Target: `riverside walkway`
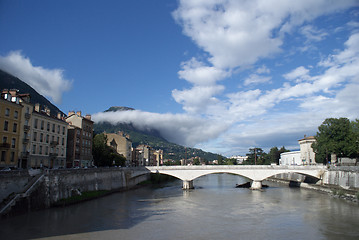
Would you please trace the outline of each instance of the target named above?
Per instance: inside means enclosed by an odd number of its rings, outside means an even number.
[[[164,174],[172,176],[181,179],[183,182],[183,189],[190,189],[194,188],[193,180],[199,177],[210,174],[221,173],[229,173],[239,175],[247,178],[252,180],[251,189],[261,189],[262,185],[262,181],[272,176],[283,173],[295,173],[312,176],[318,179],[321,179],[323,175],[328,169],[324,166],[319,166],[315,165],[309,166],[292,166],[270,165],[202,165],[200,166],[147,166],[141,171],[147,172]]]

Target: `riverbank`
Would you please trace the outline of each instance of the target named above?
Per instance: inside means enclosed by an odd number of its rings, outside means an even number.
[[[277,182],[287,184],[289,185],[307,189],[323,192],[328,194],[333,197],[338,198],[340,198],[349,201],[359,203],[359,190],[349,189],[345,189],[339,186],[335,185],[325,185],[313,184],[301,182],[297,182],[292,180],[288,180],[280,178],[278,178],[272,177],[265,180],[270,181]]]

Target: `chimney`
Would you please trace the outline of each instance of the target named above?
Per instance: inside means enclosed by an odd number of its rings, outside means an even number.
[[[49,116],[50,116],[50,110],[46,105],[44,108],[45,113]]]
[[[89,120],[91,120],[91,115],[90,114],[86,114],[85,118]]]
[[[40,104],[38,103],[35,104],[35,109],[33,109],[37,112],[40,112]]]
[[[76,113],[73,111],[69,111],[68,114],[68,116],[70,116]]]
[[[77,116],[81,117],[81,111],[77,111],[76,114]]]

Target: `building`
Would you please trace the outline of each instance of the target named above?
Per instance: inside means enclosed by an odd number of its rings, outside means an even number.
[[[32,114],[34,108],[33,104],[30,103],[30,94],[19,94],[20,98],[20,103],[23,107],[22,114],[21,113],[20,135],[20,144],[18,156],[19,156],[19,167],[23,168],[27,168],[29,164],[29,156],[31,148],[30,141],[30,134]]]
[[[1,92],[0,105],[0,163],[0,167],[18,167],[19,148],[21,150],[20,141],[20,130],[22,109],[23,107],[20,103],[20,98],[19,98],[17,90],[5,90]]]
[[[40,106],[40,104],[35,104],[34,110],[31,117],[32,124],[30,130],[30,147],[29,160],[27,165],[34,168],[43,167],[53,168],[66,167],[67,134],[67,124],[64,120],[64,116],[58,112],[56,117],[51,115],[50,109],[45,106]]]
[[[154,150],[152,155],[153,155],[154,160],[153,161],[154,166],[158,166],[163,165],[163,150],[159,149],[160,150]]]
[[[237,156],[233,156],[229,157],[232,159],[236,159],[237,164],[241,164],[245,161],[248,160],[248,156],[242,156],[238,155]]]
[[[68,146],[67,153],[67,167],[84,167],[93,166],[92,146],[93,144],[93,123],[94,123],[91,119],[91,115],[82,116],[80,111],[75,112],[71,110],[66,118],[66,122],[70,125],[68,125],[68,137],[67,142]]]
[[[150,146],[146,145],[140,145],[136,148],[139,153],[137,163],[138,161],[139,166],[153,166],[153,158],[151,152],[152,148]]]
[[[298,141],[298,142],[300,146],[300,151],[296,151],[281,153],[279,163],[281,165],[307,165],[316,164],[315,159],[315,154],[311,146],[315,141],[316,141],[314,136],[306,137],[305,135],[304,138],[299,140]]]
[[[107,145],[110,146],[115,149],[117,153],[123,155],[126,159],[126,166],[132,166],[132,142],[129,138],[129,136],[120,131],[121,132],[115,133],[105,133],[105,135],[107,139]]]
[[[316,141],[314,136],[310,136],[308,137],[304,136],[304,138],[299,140],[298,140],[300,147],[300,151],[301,155],[300,157],[303,165],[307,165],[316,164],[315,159],[315,154],[312,147],[310,146]]]
[[[279,162],[281,166],[282,165],[302,165],[301,156],[300,158],[301,154],[300,151],[290,151],[292,152],[287,152],[281,153]]]

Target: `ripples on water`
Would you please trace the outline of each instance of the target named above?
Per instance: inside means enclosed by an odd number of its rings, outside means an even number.
[[[63,208],[56,208],[35,212],[25,215],[0,220],[0,239],[26,239],[39,238],[62,239],[152,239],[157,240],[166,239],[359,239],[359,209],[357,203],[352,203],[310,190],[289,188],[283,185],[269,182],[270,187],[262,191],[256,191],[234,188],[235,184],[246,182],[242,177],[226,174],[214,174],[195,179],[194,184],[196,189],[188,191],[181,190],[181,181],[175,181],[162,188],[143,188],[122,193],[115,194],[91,201]]]

